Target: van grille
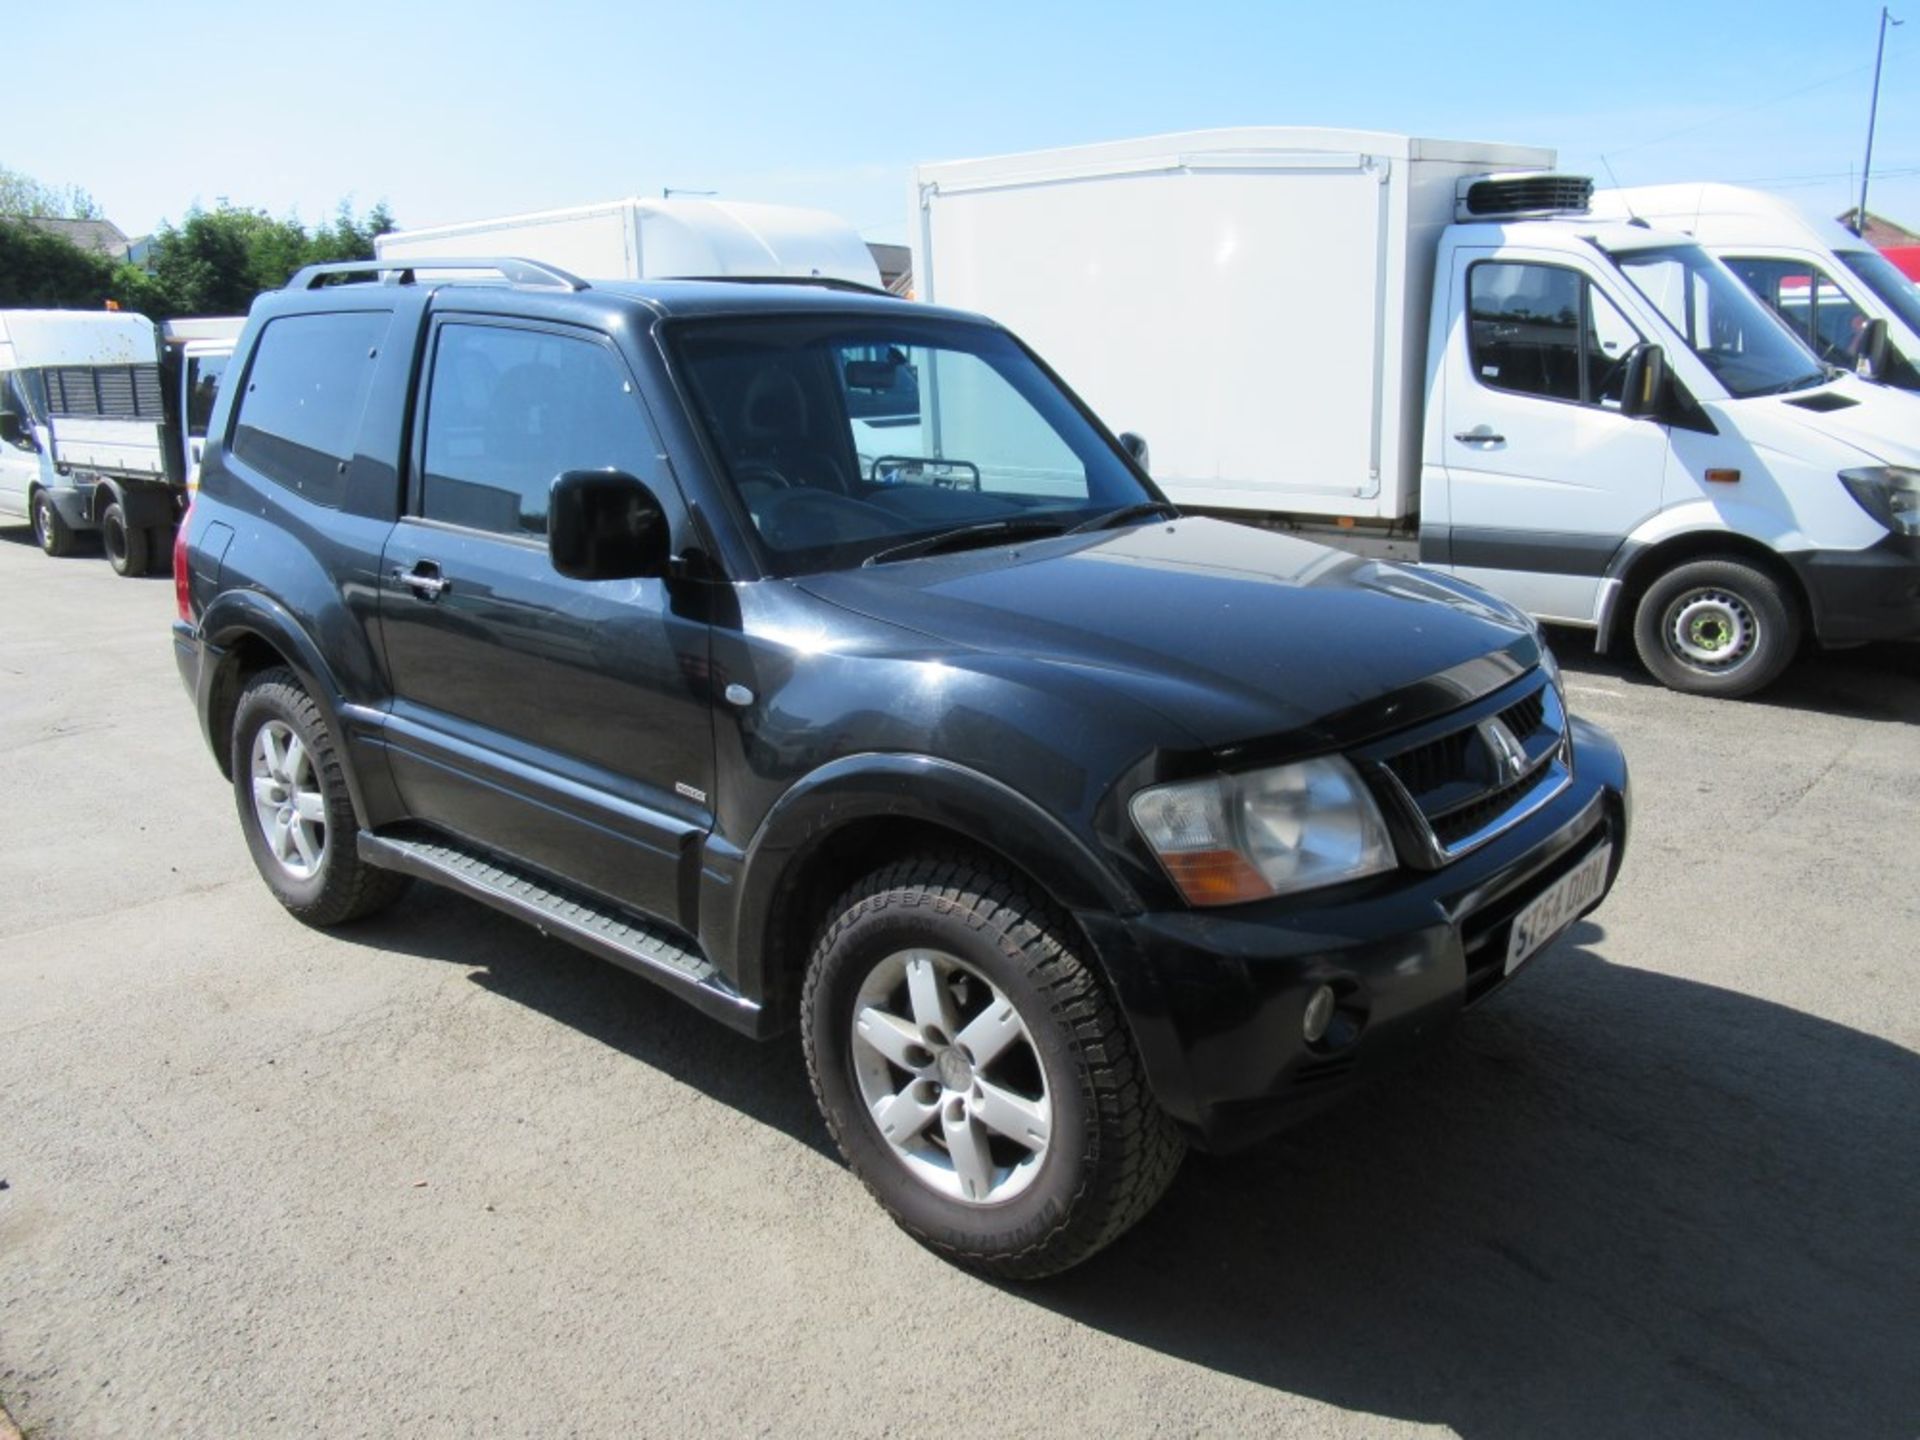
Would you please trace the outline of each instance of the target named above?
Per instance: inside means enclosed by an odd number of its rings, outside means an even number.
[[[1441,858],[1451,858],[1494,837],[1552,797],[1569,778],[1570,755],[1565,708],[1555,688],[1539,672],[1530,690],[1498,709],[1463,722],[1457,728],[1381,758],[1381,765],[1410,808],[1418,815]]]

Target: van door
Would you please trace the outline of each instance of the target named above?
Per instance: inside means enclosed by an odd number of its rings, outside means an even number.
[[[1543,618],[1586,625],[1595,622],[1602,578],[1625,536],[1660,507],[1668,439],[1666,427],[1619,413],[1627,355],[1645,337],[1573,256],[1502,248],[1456,254],[1449,301],[1454,319],[1442,364],[1445,468],[1449,502],[1444,534],[1425,540],[1421,552]]]
[[[190,493],[197,489],[200,468],[213,407],[232,352],[229,347],[201,348],[189,345],[181,377],[182,389],[180,411],[183,421],[187,486]]]

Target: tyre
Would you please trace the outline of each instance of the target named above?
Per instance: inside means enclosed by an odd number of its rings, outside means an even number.
[[[802,999],[803,1045],[815,1096],[846,1162],[904,1230],[949,1260],[1000,1279],[1032,1279],[1063,1271],[1094,1254],[1144,1216],[1171,1183],[1185,1151],[1183,1139],[1152,1098],[1128,1030],[1085,957],[1069,919],[1028,883],[980,859],[956,854],[911,858],[875,872],[837,902],[811,956]]]
[[[1773,576],[1747,562],[1728,558],[1709,558],[1683,563],[1658,578],[1643,595],[1635,615],[1635,647],[1648,670],[1665,685],[1682,692],[1733,699],[1755,693],[1780,675],[1797,651],[1802,623],[1793,599]]]
[[[103,547],[110,564],[117,574],[128,577],[138,577],[147,574],[149,556],[147,534],[143,528],[129,526],[121,503],[115,502],[108,505],[101,517],[100,527]]]
[[[31,502],[31,519],[34,537],[45,554],[52,557],[63,557],[72,553],[75,545],[75,533],[60,514],[48,493],[43,490],[35,492]]]
[[[247,683],[237,706],[230,751],[236,805],[252,858],[271,891],[288,911],[305,923],[324,928],[364,917],[392,903],[407,887],[407,877],[366,864],[356,853],[357,822],[334,740],[320,710],[289,669],[277,668],[259,673]]]

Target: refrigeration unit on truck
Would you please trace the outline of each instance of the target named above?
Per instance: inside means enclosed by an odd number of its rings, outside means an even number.
[[[170,323],[166,336],[144,315],[106,311],[0,310],[0,517],[27,520],[42,550],[53,556],[71,552],[80,533],[98,529],[104,550],[117,573],[138,576],[167,557],[175,523],[184,506],[184,485],[199,449],[192,432],[196,393],[208,403],[216,367],[231,350],[241,322],[234,318]],[[199,435],[204,436],[205,406],[199,407]]]
[[[909,225],[922,298],[992,315],[1045,355],[1104,421],[1150,441],[1152,477],[1180,505],[1306,533],[1329,543],[1440,566],[1509,598],[1543,620],[1592,628],[1603,651],[1629,635],[1650,671],[1673,688],[1732,697],[1772,681],[1808,632],[1830,646],[1920,635],[1920,398],[1830,370],[1707,251],[1684,235],[1587,214],[1590,181],[1552,173],[1552,150],[1320,129],[1256,128],[1170,135],[1039,153],[918,166],[911,179]],[[940,443],[938,377],[920,372],[919,465],[873,457],[901,478],[968,484]]]
[[[1823,361],[1911,391],[1920,391],[1920,291],[1888,256],[1835,221],[1810,217],[1785,198],[1746,188],[1714,183],[1687,183],[1600,190],[1593,197],[1594,216],[1641,222],[1688,235],[1723,262],[1770,306]]]
[[[836,279],[878,289],[882,281],[872,254],[854,229],[829,212],[789,206],[716,200],[631,198],[608,203],[389,233],[375,238],[377,257],[384,260],[518,256],[556,266],[590,279],[643,279],[728,276]]]

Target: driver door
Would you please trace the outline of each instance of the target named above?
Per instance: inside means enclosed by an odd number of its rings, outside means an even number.
[[[1660,508],[1668,439],[1665,426],[1619,413],[1627,354],[1644,338],[1590,274],[1560,254],[1501,249],[1460,252],[1451,277],[1451,313],[1456,317],[1443,361],[1443,445],[1449,504],[1445,539],[1437,559],[1539,617],[1591,624],[1605,570],[1627,534]]]

